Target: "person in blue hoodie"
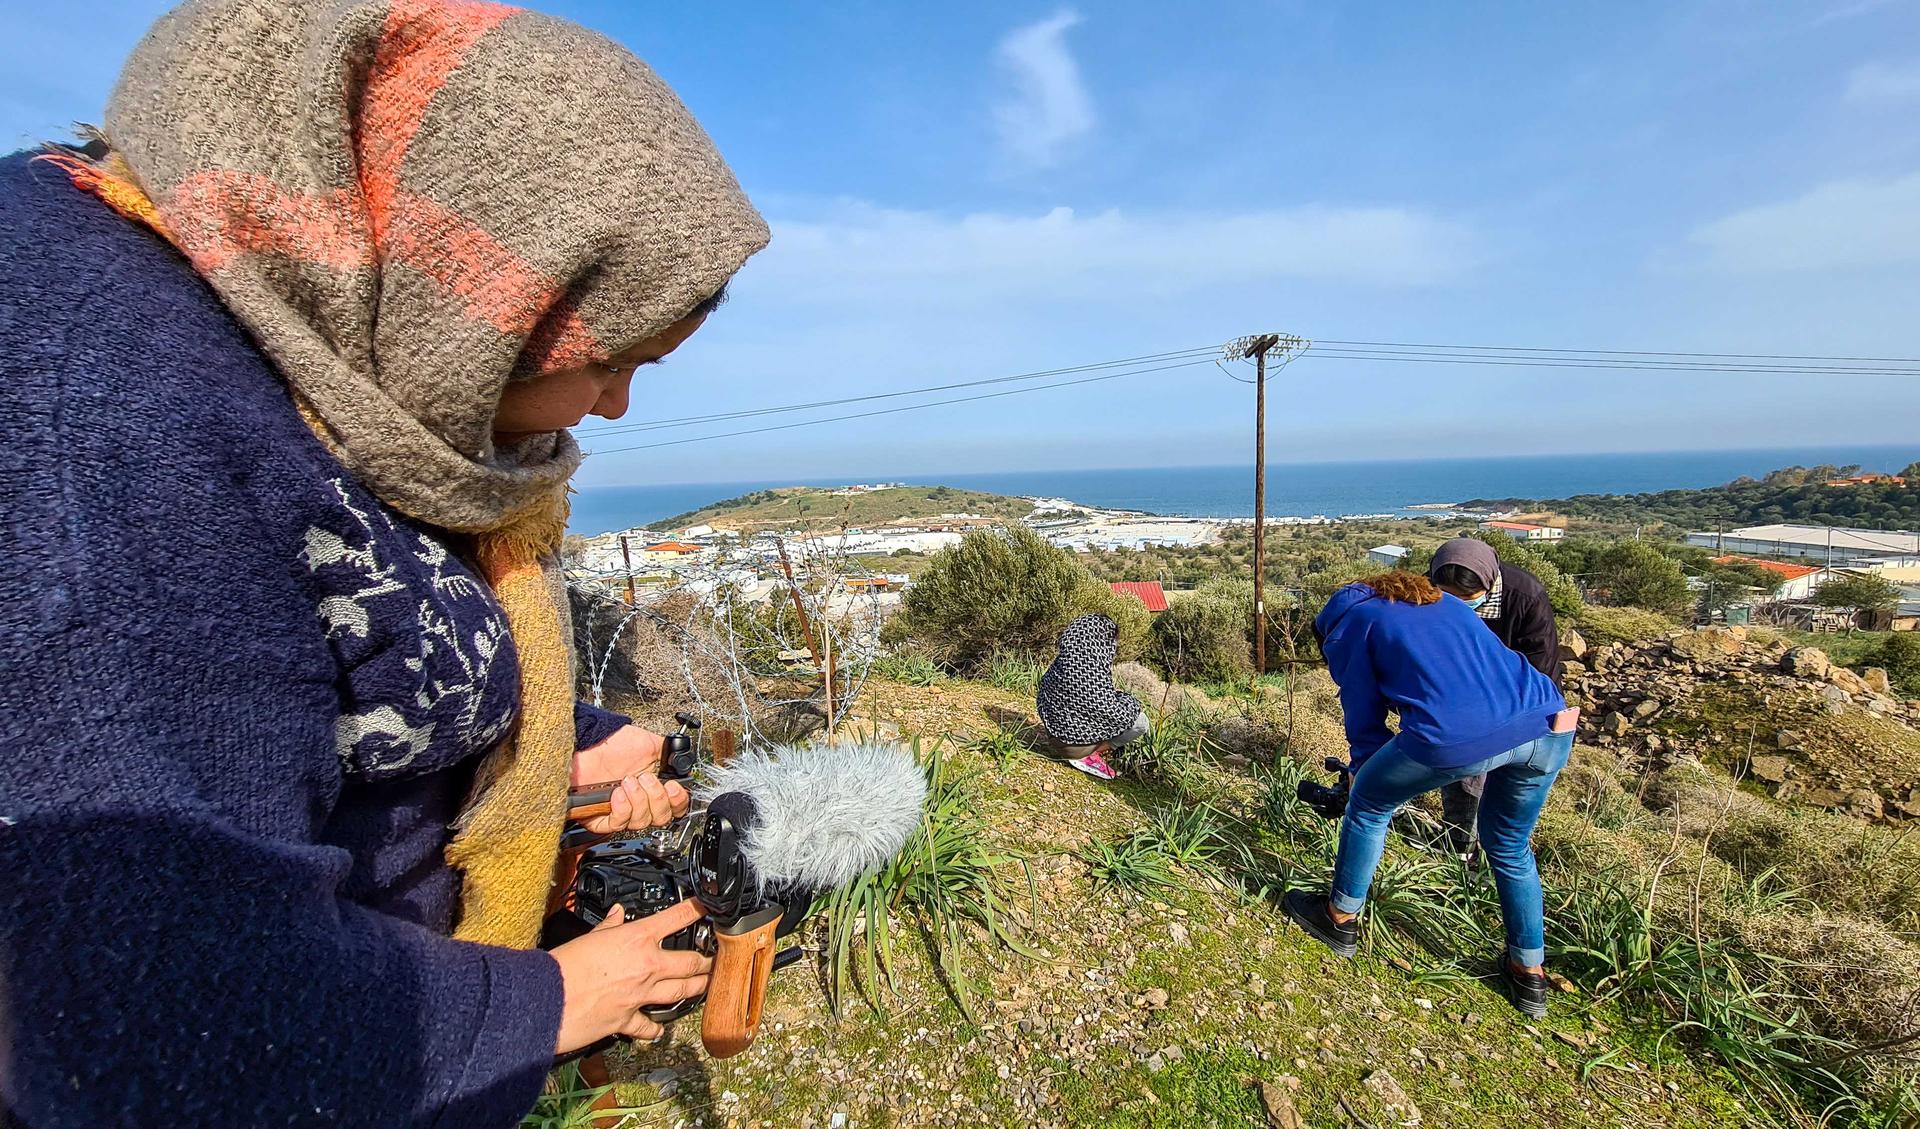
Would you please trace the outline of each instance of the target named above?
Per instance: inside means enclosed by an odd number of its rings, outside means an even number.
[[[1284,901],[1286,912],[1309,933],[1345,958],[1356,952],[1359,920],[1393,814],[1414,797],[1464,778],[1488,773],[1479,819],[1479,837],[1496,881],[1508,942],[1500,978],[1519,1010],[1538,1019],[1546,1010],[1542,892],[1530,838],[1553,783],[1570,758],[1575,718],[1553,682],[1495,637],[1466,603],[1415,574],[1394,572],[1349,585],[1336,592],[1313,624],[1331,673],[1339,687],[1350,751],[1351,787],[1329,894],[1290,891]],[[1389,710],[1400,714],[1397,735],[1385,723]]]

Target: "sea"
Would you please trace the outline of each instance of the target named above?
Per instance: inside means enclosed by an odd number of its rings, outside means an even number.
[[[1413,517],[1430,511],[1412,508],[1483,498],[1558,498],[1585,493],[1636,493],[1712,486],[1792,465],[1859,464],[1865,469],[1896,472],[1920,457],[1920,444],[1898,445],[1269,464],[1265,505],[1269,516],[1328,517],[1385,514]],[[915,485],[942,485],[1006,495],[1064,498],[1096,507],[1195,517],[1251,517],[1254,469],[1248,466],[966,472],[900,476],[879,471],[858,477],[584,487],[575,495],[570,531],[587,535],[637,527],[756,490],[782,486],[838,486],[858,482],[902,482]]]

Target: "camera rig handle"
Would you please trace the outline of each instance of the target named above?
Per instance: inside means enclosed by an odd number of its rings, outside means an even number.
[[[674,716],[681,726],[675,733],[665,735],[657,774],[661,780],[684,779],[690,776],[697,764],[695,741],[701,727],[699,719],[685,713],[679,713]],[[569,791],[566,818],[578,821],[609,814],[611,810],[611,796],[620,786],[620,782],[613,781],[583,786]]]
[[[728,1058],[750,1047],[758,1034],[769,975],[775,966],[774,937],[783,917],[781,906],[775,903],[743,917],[731,925],[714,924],[716,951],[702,1018],[701,1038],[705,1048],[714,1058]]]

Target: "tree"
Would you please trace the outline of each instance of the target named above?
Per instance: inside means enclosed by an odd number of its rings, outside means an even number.
[[[1813,593],[1813,601],[1823,607],[1836,608],[1854,608],[1863,611],[1886,611],[1896,607],[1900,599],[1900,589],[1885,580],[1869,573],[1857,572],[1843,572],[1821,584]]]
[[[1742,603],[1761,596],[1771,596],[1778,588],[1781,582],[1780,576],[1751,561],[1735,560],[1720,564],[1707,559],[1698,565],[1700,577],[1706,584],[1706,603],[1710,610],[1721,609],[1731,603]]]
[[[1684,614],[1692,607],[1692,600],[1683,569],[1651,543],[1636,539],[1607,543],[1588,557],[1587,581],[1589,594],[1601,597],[1603,602],[1617,606],[1634,606],[1670,615]]]

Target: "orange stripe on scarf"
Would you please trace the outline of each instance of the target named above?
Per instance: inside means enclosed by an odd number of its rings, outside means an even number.
[[[391,0],[354,131],[362,190],[371,219],[375,240],[383,249],[399,191],[400,171],[406,155],[433,98],[476,41],[521,9],[503,5],[469,0]]]

